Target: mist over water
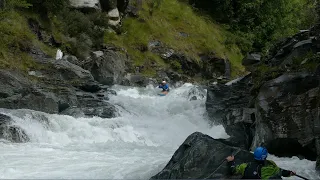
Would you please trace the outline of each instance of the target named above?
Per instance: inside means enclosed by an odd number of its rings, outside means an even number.
[[[27,110],[10,110],[0,109],[1,113],[8,115],[14,119],[14,123],[25,130],[32,141],[25,143],[11,143],[4,140],[0,141],[0,158],[1,162],[0,171],[0,178],[31,178],[35,179],[42,178],[113,179],[148,179],[153,175],[157,173],[164,167],[180,144],[193,132],[198,131],[209,135],[215,138],[228,138],[222,126],[211,126],[206,116],[205,105],[205,91],[197,89],[192,84],[186,84],[181,87],[171,90],[167,96],[162,97],[157,95],[161,90],[150,86],[143,88],[116,86],[112,88],[117,92],[117,96],[111,96],[110,100],[118,109],[120,116],[112,119],[105,119],[97,117],[91,118],[75,118],[68,116],[49,114]],[[269,158],[274,160],[283,168],[295,170],[301,175],[314,179],[319,178],[314,170],[315,162],[293,158],[277,158],[271,155]],[[197,100],[190,101],[195,96]]]

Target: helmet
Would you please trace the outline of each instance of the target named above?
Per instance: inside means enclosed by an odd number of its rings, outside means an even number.
[[[262,147],[257,147],[254,152],[254,159],[259,160],[261,161],[266,159],[268,155],[268,152],[266,148]]]
[[[167,83],[165,82],[167,81],[162,81],[163,84]]]

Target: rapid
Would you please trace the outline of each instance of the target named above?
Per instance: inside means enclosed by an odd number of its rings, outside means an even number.
[[[14,110],[0,109],[0,112],[13,118],[15,124],[25,130],[30,139],[28,143],[12,143],[4,140],[0,140],[0,179],[42,179],[46,178],[55,179],[69,178],[78,179],[148,179],[160,171],[164,167],[180,144],[193,132],[198,131],[209,135],[215,138],[228,138],[222,126],[213,126],[207,118],[205,108],[206,92],[190,84],[185,84],[180,87],[170,91],[169,95],[162,97],[156,95],[160,91],[152,86],[143,88],[116,86],[112,87],[118,94],[110,96],[110,102],[116,105],[120,115],[116,118],[106,119],[97,117],[91,118],[74,118],[69,116],[50,114],[28,110]],[[301,160],[296,157],[290,158],[278,158],[272,155],[268,158],[274,160],[281,167],[295,171],[299,174],[311,179],[319,179],[314,169],[315,161]],[[288,179],[297,179],[297,177],[285,178]]]

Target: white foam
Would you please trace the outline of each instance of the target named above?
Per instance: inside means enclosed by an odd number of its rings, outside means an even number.
[[[122,116],[110,119],[95,118],[76,118],[60,115],[53,115],[27,110],[8,110],[0,109],[1,112],[11,116],[14,120],[16,125],[24,129],[31,139],[29,143],[16,144],[5,141],[0,141],[0,158],[1,162],[0,171],[0,178],[22,178],[26,179],[51,178],[112,179],[147,179],[158,172],[164,167],[180,144],[185,140],[187,136],[196,131],[202,132],[216,138],[228,138],[222,126],[210,126],[205,115],[205,99],[198,94],[198,100],[190,101],[188,96],[193,85],[187,84],[173,90],[165,97],[157,96],[160,89],[149,86],[145,88],[135,88],[115,86],[118,96],[110,96],[110,102],[117,105]],[[313,170],[314,162],[303,160],[281,158],[276,160],[282,165],[295,169],[303,175],[310,173],[309,177],[316,177]],[[280,162],[289,162],[283,164]]]

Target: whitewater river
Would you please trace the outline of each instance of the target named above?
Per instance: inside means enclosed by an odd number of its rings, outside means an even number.
[[[43,178],[106,179],[147,179],[158,172],[164,167],[180,144],[193,132],[198,131],[205,133],[215,138],[228,138],[222,126],[210,127],[205,114],[205,97],[201,99],[201,91],[196,91],[197,100],[189,102],[192,85],[186,84],[179,88],[173,89],[167,97],[155,96],[159,90],[152,87],[145,88],[113,87],[117,92],[118,96],[111,96],[110,101],[117,106],[121,116],[112,119],[92,118],[74,118],[69,116],[55,115],[26,110],[17,110],[11,111],[0,109],[0,111],[12,117],[17,125],[23,128],[31,139],[31,142],[18,144],[10,143],[3,140],[0,143],[0,178],[11,178],[38,179]],[[294,170],[301,175],[313,179],[319,179],[314,170],[315,162],[293,158],[277,158],[271,155],[269,158],[275,160],[280,167]]]

